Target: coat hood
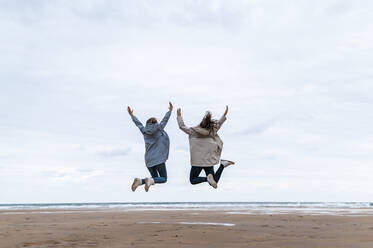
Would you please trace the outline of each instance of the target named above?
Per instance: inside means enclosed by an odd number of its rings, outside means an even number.
[[[158,131],[159,129],[159,124],[155,123],[149,123],[148,125],[147,123],[144,129],[144,133],[150,135],[151,135]]]
[[[211,132],[208,130],[199,126],[195,126],[197,127],[190,128],[199,135],[204,136],[210,136]]]

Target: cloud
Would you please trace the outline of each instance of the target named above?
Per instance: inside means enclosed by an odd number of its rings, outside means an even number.
[[[262,122],[261,123],[249,126],[250,127],[243,128],[243,130],[238,132],[237,134],[240,135],[254,135],[263,133],[266,130],[275,125],[276,121],[276,119],[272,119],[270,120],[269,120]]]
[[[46,177],[53,181],[64,182],[72,182],[79,183],[84,182],[91,179],[92,178],[102,176],[105,172],[101,170],[78,170],[74,168],[68,167],[63,167],[61,168],[45,170],[43,173]]]
[[[182,145],[176,145],[174,149],[177,151],[188,152],[189,152],[189,146],[186,144]]]
[[[131,152],[131,148],[129,147],[108,147],[104,146],[97,149],[95,153],[100,156],[102,156],[108,158],[118,157],[123,156],[127,156]]]
[[[144,146],[142,137],[125,112],[125,106],[132,105],[139,119],[144,120],[151,116],[161,117],[167,110],[167,101],[172,100],[175,106],[182,106],[187,123],[198,123],[205,110],[209,109],[214,113],[221,113],[227,103],[230,108],[228,119],[220,132],[224,142],[223,154],[236,159],[241,165],[226,171],[222,183],[240,182],[240,192],[219,193],[211,196],[211,200],[240,199],[249,195],[254,199],[315,199],[324,195],[347,200],[368,199],[360,184],[352,185],[348,196],[334,189],[342,186],[348,168],[352,166],[363,171],[373,160],[371,156],[372,98],[369,93],[373,91],[371,69],[373,65],[371,55],[373,36],[372,1],[274,1],[215,0],[197,1],[115,1],[93,0],[61,1],[22,0],[18,1],[0,1],[0,51],[0,110],[1,114],[0,133],[0,162],[2,174],[8,176],[0,182],[1,202],[43,197],[40,189],[52,187],[57,180],[61,180],[61,193],[66,189],[63,180],[77,183],[79,190],[70,187],[63,200],[57,193],[48,196],[57,201],[67,201],[71,198],[105,201],[125,198],[129,201],[144,199],[124,190],[135,176],[148,176],[143,160]],[[169,165],[170,181],[158,190],[162,195],[150,195],[150,200],[169,200],[171,196],[181,200],[205,199],[204,185],[193,189],[193,193],[180,196],[168,185],[188,187],[188,168]],[[186,136],[178,130],[174,112],[166,128],[171,140],[170,164],[188,164],[189,149]],[[283,181],[284,171],[303,178],[306,183],[318,180],[319,186],[312,193],[305,182],[296,181],[293,185]],[[307,173],[313,170],[323,171],[338,179],[331,190],[328,177]],[[271,190],[270,184],[281,186],[281,198]],[[22,193],[21,182],[25,182],[34,193]],[[239,178],[254,175],[251,179],[257,187]],[[357,182],[363,178],[356,172],[350,181]],[[258,179],[253,178],[262,168],[266,172]],[[104,193],[97,199],[97,189]],[[267,180],[265,173],[275,175]],[[261,191],[247,190],[248,186]]]

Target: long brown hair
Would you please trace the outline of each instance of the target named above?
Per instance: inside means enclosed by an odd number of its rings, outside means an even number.
[[[216,120],[214,120],[212,119],[212,115],[210,111],[207,111],[199,126],[202,128],[204,128],[210,131],[208,132],[211,133],[216,125]]]

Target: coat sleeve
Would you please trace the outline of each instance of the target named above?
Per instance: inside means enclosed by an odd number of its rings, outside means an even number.
[[[171,115],[171,111],[168,111],[165,115],[161,122],[160,123],[160,128],[163,129],[164,129],[167,124],[169,119]]]
[[[222,124],[226,121],[226,117],[223,115],[217,122],[216,131],[217,131],[221,128]]]
[[[144,127],[142,123],[136,118],[138,117],[132,116],[132,119],[135,124],[139,129],[141,132],[142,133],[144,133]]]
[[[180,129],[186,133],[186,134],[190,135],[192,132],[191,128],[190,128],[186,126],[185,125],[181,116],[177,116],[177,121]]]

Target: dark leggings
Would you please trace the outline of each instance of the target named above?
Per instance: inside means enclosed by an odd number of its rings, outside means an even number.
[[[223,165],[220,165],[219,169],[214,174],[214,168],[213,166],[207,167],[202,167],[192,166],[190,173],[190,180],[191,184],[198,184],[203,182],[207,182],[207,177],[199,177],[199,175],[203,169],[205,171],[206,175],[211,174],[213,175],[215,181],[218,182],[220,178],[223,171],[224,167]]]
[[[155,183],[166,183],[167,181],[167,172],[166,168],[165,163],[164,163],[150,167],[147,167]]]

